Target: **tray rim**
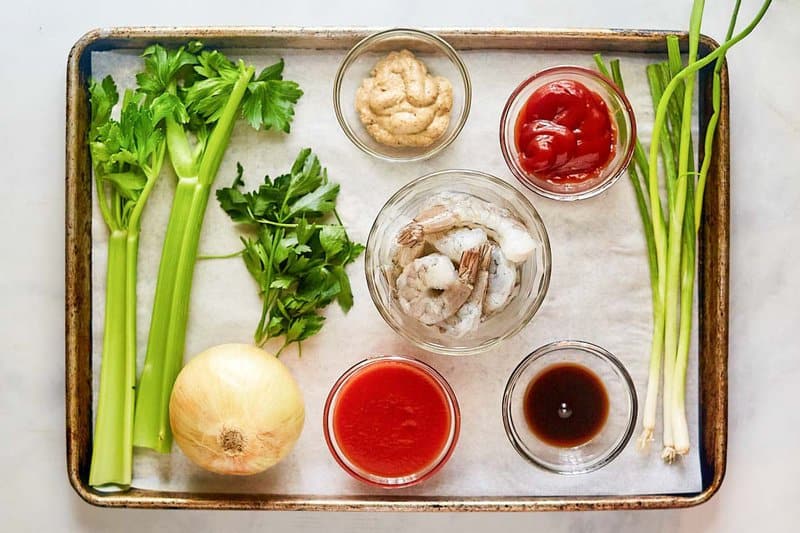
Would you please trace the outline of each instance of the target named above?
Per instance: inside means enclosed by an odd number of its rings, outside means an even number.
[[[85,210],[88,155],[84,142],[87,112],[85,66],[92,49],[140,48],[152,42],[174,42],[197,38],[220,46],[227,41],[237,41],[242,49],[265,37],[307,48],[342,49],[381,27],[118,27],[90,30],[76,41],[68,55],[66,84],[65,339],[67,473],[71,486],[84,501],[99,507],[335,511],[534,511],[686,508],[707,502],[719,489],[725,476],[727,448],[729,270],[729,89],[727,63],[722,70],[722,101],[709,182],[716,186],[707,188],[700,240],[698,298],[699,303],[701,464],[704,488],[699,493],[679,494],[584,496],[442,497],[391,495],[327,497],[296,495],[170,492],[133,489],[124,493],[101,493],[88,486],[92,420],[91,351],[91,209]],[[664,36],[677,33],[685,47],[686,33],[655,30],[480,28],[429,28],[460,49],[594,50],[643,53],[664,52]],[[699,94],[701,123],[708,120],[710,91],[707,74],[701,73]],[[701,38],[701,53],[707,53],[720,45],[704,34]]]

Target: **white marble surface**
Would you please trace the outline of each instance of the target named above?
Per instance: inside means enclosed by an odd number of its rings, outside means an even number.
[[[0,449],[0,524],[3,531],[260,530],[393,531],[397,530],[438,531],[457,528],[471,532],[500,527],[507,531],[545,529],[553,531],[788,531],[796,529],[798,489],[800,420],[793,392],[800,378],[800,353],[789,331],[800,321],[800,309],[791,297],[800,294],[800,283],[792,276],[800,257],[794,238],[800,225],[800,185],[795,176],[800,164],[800,106],[797,102],[800,1],[777,0],[756,34],[729,55],[732,92],[732,237],[730,399],[730,439],[728,473],[720,493],[708,503],[694,510],[632,513],[436,515],[131,511],[95,509],[82,502],[70,488],[65,475],[63,379],[63,212],[64,64],[69,47],[85,30],[98,26],[147,24],[170,25],[375,25],[685,28],[691,0],[544,1],[442,2],[431,8],[426,1],[351,3],[337,2],[225,2],[222,10],[209,0],[195,0],[191,9],[149,0],[129,4],[71,1],[6,5],[0,24],[0,132],[0,156],[6,204],[0,215],[4,259],[0,281],[0,336],[7,346],[0,361],[0,418],[3,428]],[[707,2],[705,32],[722,38],[732,0]],[[756,0],[744,0],[744,14],[751,13]]]

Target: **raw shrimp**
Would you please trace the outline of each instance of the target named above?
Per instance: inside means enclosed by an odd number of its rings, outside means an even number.
[[[481,258],[480,266],[472,292],[466,302],[460,307],[456,313],[438,324],[440,332],[455,338],[459,338],[478,328],[482,319],[484,300],[487,294],[491,256],[490,245],[485,244],[480,248]]]
[[[485,231],[479,228],[472,229],[466,228],[458,228],[443,232],[429,235],[422,241],[409,245],[404,245],[395,243],[391,254],[392,266],[384,267],[384,274],[394,290],[397,276],[401,273],[406,266],[423,255],[426,250],[426,245],[430,245],[437,251],[447,256],[454,262],[458,262],[463,252],[487,242],[487,236]]]
[[[439,252],[447,256],[453,261],[459,261],[462,253],[466,250],[480,246],[487,242],[487,234],[483,229],[479,228],[470,229],[465,227],[453,229],[444,232],[426,235],[424,241],[428,243]]]
[[[481,260],[479,249],[471,249],[463,252],[457,274],[452,262],[447,256],[436,253],[416,259],[405,268],[396,283],[398,300],[402,310],[410,316],[427,325],[435,324],[453,315],[461,307],[471,294]]]
[[[421,242],[425,235],[439,232],[459,226],[479,226],[485,229],[490,237],[500,245],[507,259],[515,263],[521,263],[536,249],[536,243],[524,225],[508,210],[467,194],[453,193],[439,195],[436,199],[436,204],[422,212],[399,232],[397,242],[404,245],[411,245]]]
[[[493,244],[491,252],[491,260],[489,269],[487,294],[483,304],[483,309],[485,316],[501,310],[510,301],[513,292],[517,284],[517,267],[505,257],[501,248]]]
[[[408,264],[423,255],[425,244],[423,241],[412,245],[403,245],[395,243],[390,254],[391,260],[391,265],[382,265],[381,270],[393,292],[396,291],[396,281],[398,276]]]

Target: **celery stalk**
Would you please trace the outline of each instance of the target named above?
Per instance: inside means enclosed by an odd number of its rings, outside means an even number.
[[[119,97],[114,80],[107,76],[102,82],[90,81],[91,125],[89,139],[98,202],[103,219],[109,230],[105,312],[99,389],[89,481],[91,486],[100,487],[115,486],[123,489],[130,485],[132,477],[132,441],[136,370],[136,291],[139,236],[142,213],[160,172],[166,150],[164,137],[160,122],[141,93],[126,91],[119,120],[110,117]]]
[[[114,485],[125,487],[130,486],[131,478],[132,447],[131,443],[132,419],[127,414],[132,411],[134,400],[135,370],[135,351],[132,358],[127,348],[125,332],[128,312],[126,288],[127,280],[127,242],[128,234],[126,230],[114,230],[109,237],[104,328],[99,391],[89,483],[93,486]]]
[[[165,358],[167,337],[171,320],[170,315],[172,293],[175,283],[181,240],[186,230],[189,209],[195,192],[196,180],[183,179],[178,182],[169,219],[160,261],[148,339],[146,357],[139,382],[136,401],[133,445],[154,449],[165,453],[169,451],[169,446],[164,448],[165,437],[161,432],[160,407],[163,402],[161,396],[162,384],[165,380],[163,362]]]
[[[204,49],[201,43],[192,42],[171,51],[158,44],[148,47],[143,54],[146,69],[137,75],[137,85],[165,118],[167,148],[178,183],[163,247],[156,288],[145,363],[138,387],[134,425],[134,444],[166,453],[170,450],[172,439],[168,413],[170,394],[183,360],[192,281],[201,229],[211,189],[227,147],[236,121],[242,116],[255,129],[277,129],[288,133],[294,113],[294,105],[303,93],[295,82],[283,79],[283,60],[265,68],[256,76],[254,68],[240,60],[234,63],[218,51]]]
[[[197,176],[179,178],[163,248],[157,283],[145,364],[140,378],[134,421],[135,433],[134,444],[164,453],[170,452],[172,437],[169,422],[169,401],[172,387],[182,364],[193,274],[201,230],[209,195],[227,146],[249,83],[255,73],[252,67],[242,69],[222,109],[221,114],[196,165],[186,164],[189,150],[184,133],[168,126],[167,147],[172,161],[174,151],[181,166],[175,169],[179,176],[193,166],[198,169]]]

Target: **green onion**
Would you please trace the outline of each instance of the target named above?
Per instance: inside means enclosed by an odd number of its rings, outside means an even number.
[[[677,163],[677,175],[674,201],[670,207],[669,219],[669,230],[664,248],[667,252],[666,262],[664,311],[664,389],[663,398],[664,412],[668,413],[672,405],[674,371],[677,354],[678,326],[680,299],[681,252],[683,248],[683,231],[687,197],[687,188],[691,142],[692,105],[695,81],[693,76],[684,78],[684,92],[680,125],[679,149]],[[704,0],[695,0],[690,20],[688,60],[687,64],[695,63],[697,57]],[[673,416],[663,416],[663,458],[668,461],[674,460]],[[657,163],[657,147],[651,147],[650,166],[651,172]],[[656,115],[655,131],[662,127]],[[668,86],[661,97],[669,99]]]
[[[673,421],[673,433],[675,450],[680,456],[689,452],[690,440],[685,405],[685,394],[686,376],[691,339],[692,307],[694,294],[696,235],[700,225],[705,185],[712,157],[713,140],[718,122],[721,102],[721,70],[725,60],[721,55],[716,61],[712,77],[712,107],[713,111],[706,128],[704,143],[704,155],[695,187],[693,180],[689,182],[687,209],[684,225],[686,237],[684,241],[684,254],[682,260],[681,305],[680,327],[673,385],[673,403],[670,410]],[[730,21],[725,40],[726,43],[731,40],[738,16],[741,0],[737,0]]]
[[[656,112],[651,142],[646,163],[637,140],[633,164],[629,168],[646,236],[653,298],[653,333],[647,391],[639,447],[646,448],[653,441],[663,360],[663,458],[669,462],[689,452],[690,442],[685,405],[685,388],[691,332],[696,262],[696,242],[701,220],[703,198],[721,102],[720,74],[727,50],[750,34],[766,13],[772,0],[765,0],[752,22],[740,33],[733,35],[740,4],[737,0],[724,43],[701,59],[697,59],[704,0],[695,0],[691,14],[687,63],[683,65],[675,35],[667,38],[668,62],[647,66],[647,75]],[[715,61],[712,82],[712,98],[713,112],[704,134],[704,155],[700,172],[695,172],[694,150],[691,135],[691,119],[696,72]],[[666,214],[663,210],[658,166],[659,154],[662,162],[667,200]],[[612,78],[624,90],[620,73],[612,64]],[[601,58],[595,56],[600,72],[609,73]],[[639,178],[646,180],[647,198],[642,192]]]

